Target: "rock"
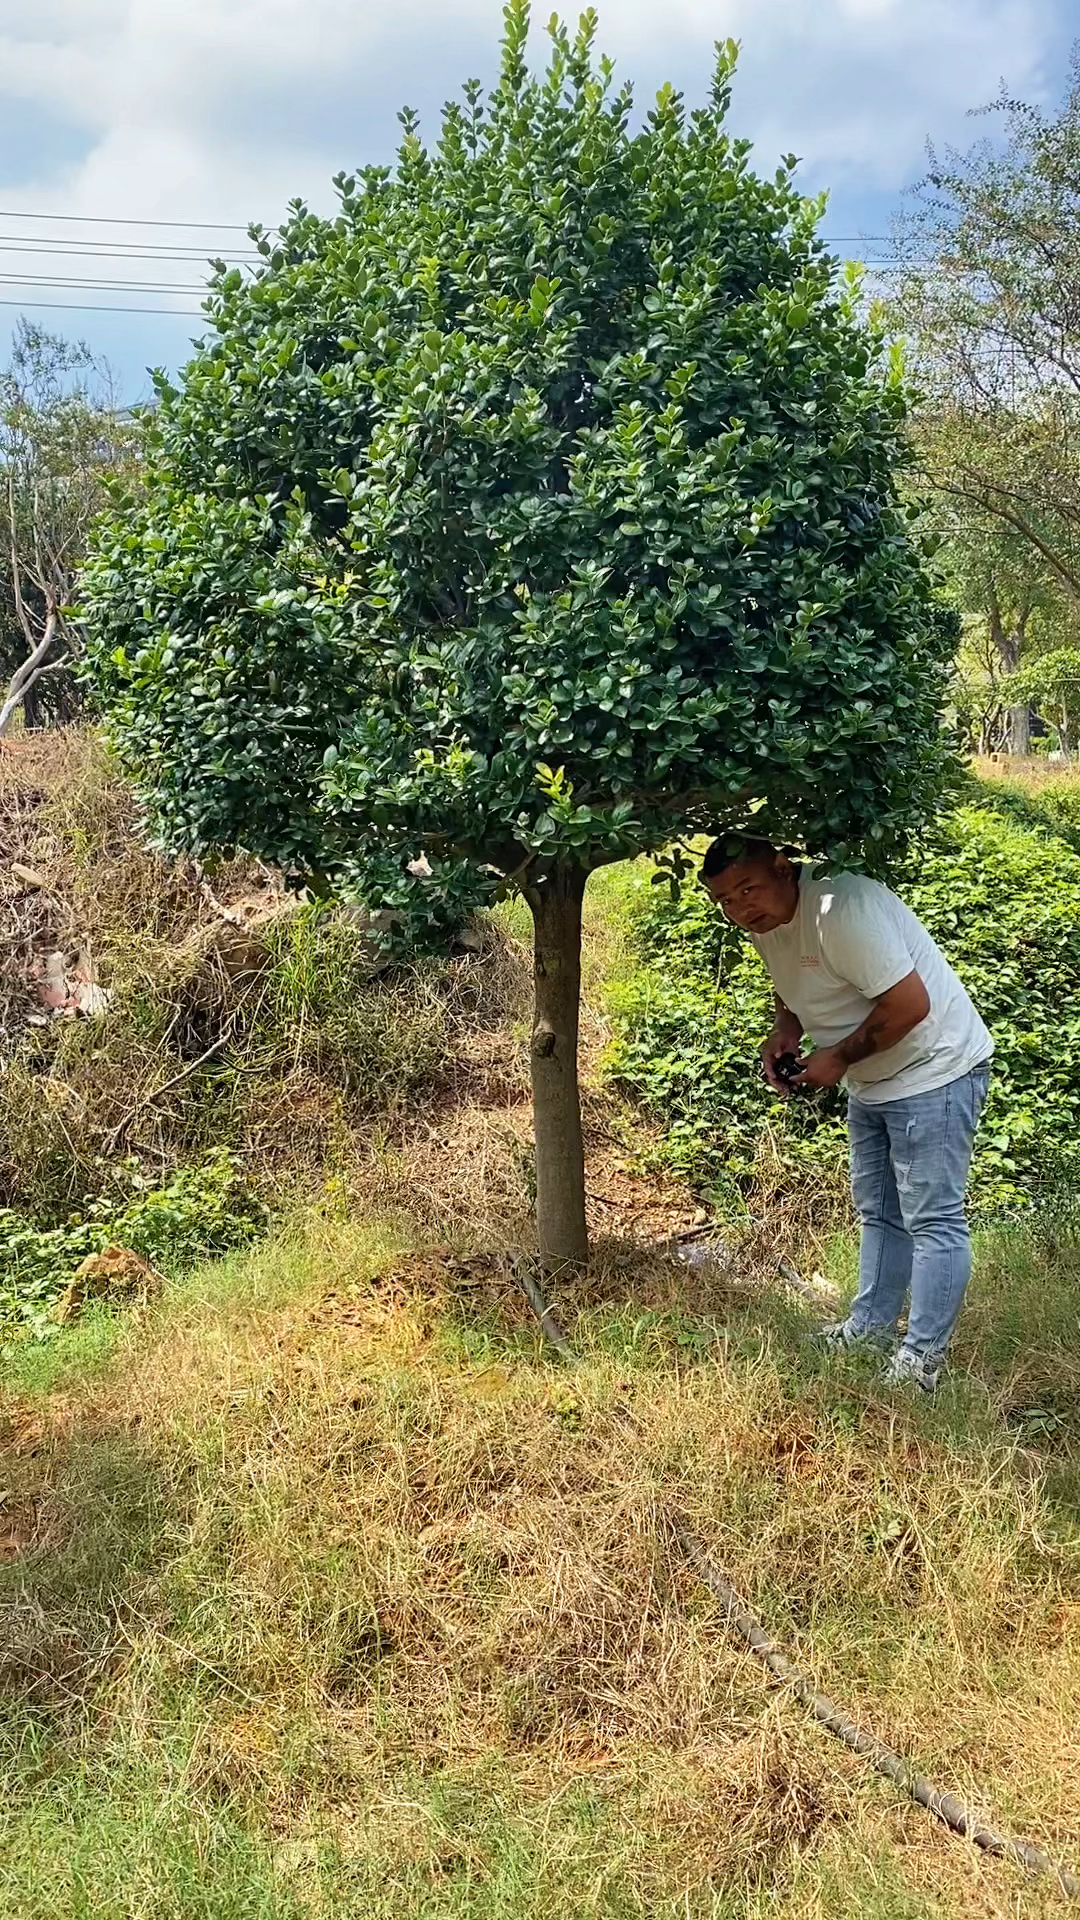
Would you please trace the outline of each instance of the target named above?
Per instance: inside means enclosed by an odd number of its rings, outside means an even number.
[[[695,1270],[722,1269],[730,1267],[733,1261],[732,1249],[720,1239],[698,1241],[677,1248],[677,1257],[681,1263]]]
[[[162,1278],[144,1258],[130,1249],[111,1244],[100,1252],[86,1257],[77,1269],[64,1293],[51,1311],[50,1317],[59,1324],[65,1324],[74,1318],[90,1300],[103,1300],[140,1305],[161,1287]]]
[[[34,869],[14,861],[11,868],[12,875],[25,886],[35,890],[48,891],[48,881]]]
[[[106,1011],[112,996],[110,991],[92,981],[76,981],[72,989],[71,1003],[75,1011],[89,1018],[98,1017]]]
[[[297,912],[296,903],[274,901],[242,918],[219,919],[208,927],[199,928],[183,948],[177,949],[178,961],[189,974],[181,992],[187,1011],[231,1010],[257,982],[271,964],[271,946],[274,930]]]
[[[52,1010],[59,1011],[67,1006],[69,997],[63,952],[54,950],[41,957],[32,970],[38,982],[38,996],[42,1004]]]
[[[458,932],[454,941],[454,950],[477,955],[482,952],[484,947],[484,938],[480,931],[471,927],[465,927]]]
[[[71,1016],[82,1014],[89,1017],[97,1016],[105,1011],[112,997],[111,992],[97,983],[92,961],[88,952],[78,951],[66,953],[58,948],[39,955],[30,971],[40,1003],[55,1013]]]

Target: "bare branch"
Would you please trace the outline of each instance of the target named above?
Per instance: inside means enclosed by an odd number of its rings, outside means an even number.
[[[0,709],[0,738],[4,737],[25,694],[46,669],[47,657],[53,646],[57,634],[58,618],[55,608],[50,608],[46,621],[44,633],[28,658],[18,669],[12,678]]]

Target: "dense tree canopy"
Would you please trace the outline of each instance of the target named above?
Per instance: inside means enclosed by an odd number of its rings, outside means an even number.
[[[517,883],[537,916],[540,998],[533,1068],[539,1108],[545,1073],[563,1075],[554,1132],[573,1132],[577,916],[587,871],[696,829],[754,820],[838,861],[883,860],[930,808],[944,757],[937,716],[950,647],[893,481],[905,405],[899,363],[860,322],[855,278],[842,285],[814,230],[820,209],[792,186],[793,159],[763,180],[725,126],[734,49],[722,50],[709,103],[691,114],[668,88],[635,132],[629,95],[593,57],[591,15],[573,40],[557,26],[546,76],[526,69],[527,6],[508,6],[501,81],[489,100],[471,83],[429,152],[408,112],[397,166],[339,180],[340,214],[323,221],[297,204],[277,237],[256,233],[265,264],[252,278],[222,268],[211,300],[209,337],[176,389],[162,381],[147,500],[103,530],[85,583],[93,673],[114,734],[168,844],[196,849],[228,842],[423,913]],[[540,1154],[541,1221],[553,1176]]]

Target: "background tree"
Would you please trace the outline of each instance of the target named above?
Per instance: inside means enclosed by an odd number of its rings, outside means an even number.
[[[540,1248],[551,1265],[586,1255],[577,1042],[581,908],[588,872],[693,831],[749,821],[840,862],[887,859],[932,806],[945,759],[938,719],[953,639],[938,615],[891,478],[905,411],[899,364],[859,322],[856,277],[841,285],[814,232],[820,208],[792,188],[790,160],[769,180],[750,172],[747,146],[724,131],[734,48],[721,50],[709,103],[692,113],[665,87],[639,133],[629,131],[630,95],[592,55],[593,15],[573,39],[556,23],[545,77],[526,70],[527,5],[507,7],[501,81],[488,101],[471,82],[428,152],[408,111],[397,166],[339,180],[339,216],[321,221],[297,204],[277,239],[253,229],[266,264],[251,280],[222,267],[210,305],[211,334],[176,390],[162,381],[147,499],[100,532],[84,584],[92,673],[114,735],[168,845],[239,844],[424,919],[519,888],[535,918],[536,1012],[531,1044]]]
[[[1070,625],[1080,599],[1080,71],[1076,68],[1061,111],[1051,117],[1003,95],[997,104],[1004,140],[980,142],[967,152],[931,153],[930,169],[895,234],[901,271],[890,307],[890,325],[906,337],[922,396],[913,430],[919,464],[955,530],[961,592],[968,597],[977,573],[990,638],[1004,675],[1016,670],[1036,610]],[[1026,751],[1026,710],[1020,704],[1011,717],[1012,750]]]
[[[1022,698],[1009,705],[1009,687],[1022,659],[1058,644],[1067,634],[1072,611],[1070,597],[1042,558],[1018,532],[984,508],[939,492],[930,501],[930,520],[941,542],[935,561],[950,599],[963,618],[963,636],[957,659],[957,703],[969,715],[971,743],[980,752],[1006,751],[1025,756],[1030,750],[1031,708]]]
[[[91,520],[103,505],[107,480],[134,459],[135,429],[117,410],[108,373],[83,344],[68,342],[19,319],[8,368],[0,372],[0,687],[0,737],[23,707],[28,724],[72,718],[78,704],[72,669],[79,635],[68,611]]]
[[[1026,702],[1038,709],[1057,730],[1061,751],[1068,756],[1075,751],[1080,740],[1080,648],[1060,647],[1051,650],[1030,662],[1016,673],[1006,685],[1007,697]]]

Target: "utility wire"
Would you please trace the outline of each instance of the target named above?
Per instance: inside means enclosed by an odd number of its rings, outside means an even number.
[[[80,240],[68,241],[34,235],[24,239],[16,234],[0,232],[0,250],[28,254],[42,254],[52,257],[73,257],[93,259],[117,258],[150,261],[207,263],[220,257],[228,261],[255,263],[262,261],[263,256],[255,252],[232,252],[222,255],[211,255],[205,248],[180,250],[128,242],[125,246],[112,246],[105,242]]]
[[[0,307],[37,311],[45,309],[75,313],[89,312],[158,315],[169,317],[191,317],[205,320],[205,315],[198,309],[133,306],[117,304],[98,304],[82,302],[60,302],[49,300],[21,300],[0,298]]]
[[[240,232],[247,234],[248,228],[247,224],[193,221],[178,221],[158,219],[142,219],[118,216],[96,216],[20,211],[0,209],[0,219],[41,220],[82,224],[138,226],[160,228]]]
[[[193,239],[198,233],[247,233],[248,229],[236,223],[0,210],[0,221],[67,224],[83,230],[86,226],[160,230],[190,236],[174,242],[140,241],[134,236],[98,238],[81,231],[69,236],[31,231],[24,236],[9,230],[0,232],[0,264],[7,255],[33,255],[65,265],[68,260],[106,263],[117,260],[154,265],[212,264],[210,256]],[[33,272],[0,271],[0,288],[26,289],[28,300],[0,297],[0,307],[23,306],[73,312],[118,312],[202,318],[202,309],[114,302],[39,300],[33,297],[37,290],[136,295],[173,295],[180,298],[206,294],[208,284],[116,277],[101,278]],[[825,246],[889,244],[884,235],[823,235]],[[859,262],[874,274],[903,272],[905,267],[934,264],[867,258]],[[262,254],[239,250],[227,256],[228,266],[261,266]]]
[[[55,276],[26,276],[0,272],[0,284],[33,288],[57,288],[98,292],[114,291],[146,294],[153,293],[201,294],[209,291],[204,284],[195,284],[122,280],[96,280]]]
[[[248,233],[250,223],[228,223],[201,221],[196,219],[184,221],[123,216],[95,216],[32,211],[0,210],[0,219],[41,220],[74,224],[124,225],[183,230],[226,231]],[[878,234],[862,235],[821,235],[824,244],[891,244],[890,236]]]

